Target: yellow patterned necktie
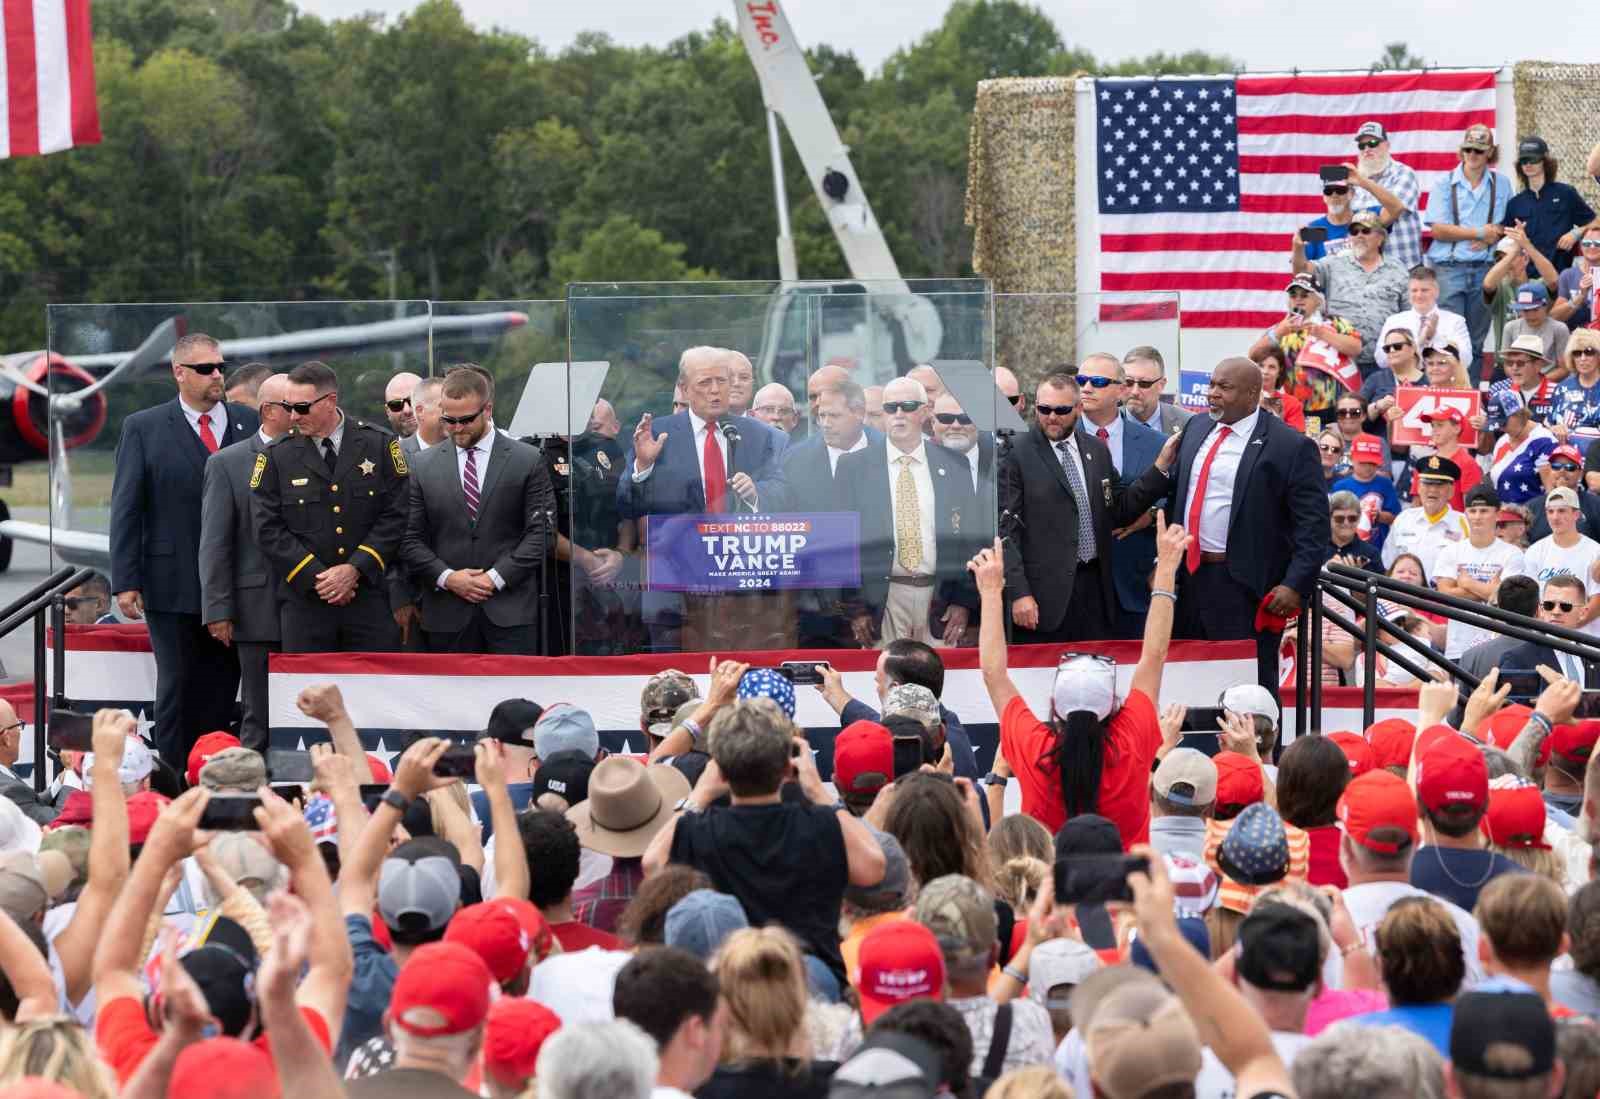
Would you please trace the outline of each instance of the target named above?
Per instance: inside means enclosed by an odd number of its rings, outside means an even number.
[[[898,458],[901,468],[897,478],[895,493],[895,515],[896,539],[898,544],[897,561],[904,570],[914,573],[923,564],[921,523],[919,501],[911,466],[915,459],[911,454]]]

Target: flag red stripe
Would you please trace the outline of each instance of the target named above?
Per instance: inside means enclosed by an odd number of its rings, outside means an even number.
[[[1102,303],[1099,312],[1099,318],[1102,323],[1129,323],[1162,320],[1173,320],[1179,316],[1178,302],[1167,300],[1158,302],[1128,304]]]
[[[1245,290],[1282,292],[1290,276],[1286,259],[1284,272],[1234,270],[1207,272],[1160,270],[1124,273],[1101,272],[1102,291],[1111,292],[1159,291]]]
[[[5,39],[10,150],[11,156],[36,155],[39,151],[36,49],[32,0],[0,0],[3,4]]]
[[[1124,234],[1106,233],[1101,235],[1101,252],[1128,253],[1178,251],[1286,251],[1287,233],[1222,233],[1185,232],[1179,233]]]
[[[1237,94],[1243,96],[1259,96],[1289,94],[1356,95],[1364,93],[1421,92],[1454,92],[1490,89],[1495,86],[1496,74],[1492,71],[1447,72],[1442,71],[1333,75],[1309,75],[1242,77],[1236,79]]]
[[[1262,329],[1283,320],[1284,311],[1203,311],[1185,310],[1182,314],[1182,328],[1187,329]]]
[[[1267,173],[1315,176],[1321,166],[1354,161],[1354,151],[1345,158],[1313,155],[1240,155],[1240,172],[1247,175]],[[1406,165],[1416,171],[1450,171],[1459,164],[1459,156],[1455,151],[1445,152],[1407,152],[1399,156]]]
[[[100,143],[102,137],[96,97],[90,0],[66,0],[66,24],[69,72],[72,101],[71,131],[73,143],[77,145]]]
[[[1238,131],[1241,135],[1301,134],[1316,135],[1353,135],[1361,124],[1368,121],[1379,121],[1391,133],[1408,130],[1439,131],[1462,131],[1474,124],[1494,125],[1494,110],[1468,111],[1420,111],[1351,115],[1319,115],[1285,114],[1258,116],[1239,116]]]
[[[1255,194],[1245,193],[1240,195],[1239,211],[1253,213],[1289,213],[1308,214],[1319,216],[1326,213],[1326,207],[1320,195],[1297,195]]]

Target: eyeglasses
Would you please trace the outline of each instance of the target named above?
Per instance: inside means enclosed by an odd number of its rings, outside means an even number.
[[[1572,348],[1570,352],[1573,358],[1582,357],[1600,357],[1600,349],[1584,347],[1585,348]]]
[[[451,426],[460,426],[468,424],[477,419],[483,412],[487,405],[483,405],[477,410],[470,414],[454,417],[446,415],[441,415],[440,419],[444,423]]]
[[[214,363],[180,364],[186,369],[203,376],[207,376],[224,370],[225,363]]]
[[[101,601],[101,597],[91,595],[87,596],[72,596],[64,598],[64,604],[67,609],[73,610],[85,605],[97,604]]]
[[[957,424],[966,425],[970,425],[974,422],[971,417],[965,414],[949,413],[941,413],[935,415],[936,420],[942,425],[948,426]]]
[[[1070,406],[1066,405],[1058,406],[1040,403],[1035,406],[1037,414],[1044,416],[1057,416],[1064,417],[1072,414],[1077,410],[1075,405]]]
[[[1359,408],[1342,408],[1338,409],[1336,414],[1339,419],[1359,419],[1362,415],[1362,410]]]
[[[1146,390],[1154,387],[1163,385],[1165,380],[1163,376],[1153,379],[1129,379],[1129,383],[1141,390]]]
[[[1318,449],[1323,453],[1336,455],[1341,453],[1343,448],[1339,445],[1323,444],[1318,444]]]
[[[1383,350],[1388,353],[1397,353],[1406,350],[1412,346],[1409,343],[1402,341],[1383,345]]]
[[[1324,196],[1347,195],[1350,191],[1349,185],[1331,185],[1324,186],[1322,192]]]
[[[1112,378],[1079,374],[1074,378],[1080,387],[1087,386],[1097,389],[1103,389],[1118,383]]]
[[[330,391],[309,402],[282,402],[282,406],[292,415],[304,416],[309,415],[313,407],[320,402],[336,395],[336,391]]]
[[[413,404],[409,397],[396,400],[390,400],[385,402],[387,409],[392,412],[399,412]]]
[[[885,413],[914,413],[923,406],[924,402],[912,400],[904,401],[885,401],[882,406]]]
[[[1348,235],[1353,236],[1362,236],[1376,231],[1367,226],[1359,225],[1354,225],[1349,228]]]
[[[1575,609],[1576,603],[1553,600],[1543,600],[1540,605],[1545,612],[1553,612],[1558,609],[1565,614]]]
[[[1567,472],[1576,472],[1581,468],[1578,464],[1568,461],[1549,463],[1549,468],[1554,471]]]
[[[1487,155],[1488,151],[1486,148],[1482,148],[1469,146],[1462,146],[1459,151],[1463,155]]]
[[[1358,149],[1365,151],[1377,148],[1382,142],[1375,139],[1369,139],[1356,142]]]
[[[19,730],[23,728],[25,723],[21,721],[18,721],[0,728],[0,735],[4,735],[14,730]]]
[[[1351,514],[1335,514],[1331,516],[1331,522],[1338,525],[1356,525],[1359,521],[1359,516]]]

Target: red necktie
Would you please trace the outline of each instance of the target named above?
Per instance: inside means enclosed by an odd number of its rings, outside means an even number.
[[[215,453],[218,449],[218,442],[213,431],[208,414],[199,417],[198,424],[199,436],[202,443],[210,453]]]
[[[1109,437],[1109,434],[1107,429],[1103,427],[1097,429],[1097,436],[1100,441],[1107,442]]]
[[[1225,441],[1231,433],[1231,429],[1224,425],[1218,433],[1217,440],[1208,453],[1200,469],[1199,474],[1192,488],[1188,517],[1188,533],[1194,537],[1186,552],[1186,565],[1191,574],[1198,569],[1201,559],[1201,553],[1199,531],[1203,504],[1212,465]]]
[[[726,506],[727,479],[723,457],[716,440],[717,426],[716,421],[707,421],[703,461],[703,475],[706,510],[713,513],[725,511]]]

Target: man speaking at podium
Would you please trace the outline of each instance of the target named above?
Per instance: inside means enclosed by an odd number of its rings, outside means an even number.
[[[783,484],[779,460],[788,440],[783,434],[750,417],[730,413],[731,379],[728,354],[721,348],[698,346],[685,350],[680,359],[678,383],[689,408],[657,422],[646,412],[637,424],[618,489],[619,512],[624,519],[635,519],[654,514],[759,512],[763,507],[781,507]],[[716,621],[735,601],[708,596],[681,601],[667,593],[647,592],[644,602],[645,625],[650,629],[653,649],[691,649],[737,641],[737,621]],[[686,631],[675,645],[670,636],[680,605]],[[738,647],[757,647],[746,642]],[[757,605],[760,599],[744,600]]]

